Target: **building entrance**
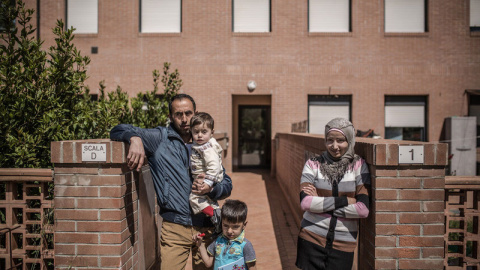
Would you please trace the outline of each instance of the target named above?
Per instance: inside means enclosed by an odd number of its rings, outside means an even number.
[[[271,155],[270,152],[271,145],[270,114],[270,106],[260,105],[239,105],[238,138],[238,168],[270,168]]]

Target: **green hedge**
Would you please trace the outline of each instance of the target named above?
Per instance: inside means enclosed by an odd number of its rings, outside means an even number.
[[[91,101],[88,88],[85,84],[87,77],[86,68],[90,61],[89,57],[81,55],[73,43],[75,29],[65,29],[63,22],[59,19],[53,31],[55,35],[55,45],[46,50],[42,49],[43,41],[35,39],[35,30],[30,23],[34,10],[26,9],[22,1],[18,0],[14,6],[10,5],[11,0],[1,0],[0,8],[1,22],[6,31],[1,35],[0,50],[0,167],[21,168],[42,168],[51,167],[50,158],[50,141],[98,138],[109,138],[109,129],[120,123],[130,123],[142,127],[153,127],[167,124],[168,107],[167,100],[178,92],[182,84],[178,71],[170,72],[170,63],[164,63],[162,75],[158,70],[153,70],[153,90],[139,94],[131,99],[118,85],[116,91],[106,93],[104,83],[100,81],[98,101]],[[162,87],[162,98],[155,97],[159,91],[159,83]],[[142,109],[146,104],[146,110]]]

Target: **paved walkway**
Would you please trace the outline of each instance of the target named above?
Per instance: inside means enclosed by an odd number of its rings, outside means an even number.
[[[255,249],[257,258],[257,269],[260,270],[298,269],[294,266],[296,255],[296,242],[299,229],[292,218],[291,212],[276,181],[270,177],[270,171],[257,171],[253,172],[237,172],[229,174],[233,182],[233,190],[230,199],[238,199],[246,202],[249,208],[248,219],[248,224],[246,228],[246,236],[252,243]],[[191,270],[191,261],[189,260],[186,269]]]

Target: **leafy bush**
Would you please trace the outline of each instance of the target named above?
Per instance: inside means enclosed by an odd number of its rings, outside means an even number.
[[[118,85],[117,90],[106,94],[104,82],[100,82],[100,96],[98,101],[91,101],[88,87],[84,84],[87,77],[86,68],[90,61],[88,57],[82,56],[73,43],[75,29],[65,29],[63,22],[59,19],[53,31],[55,35],[55,44],[46,51],[42,50],[43,41],[37,40],[34,34],[36,30],[30,23],[34,11],[26,8],[22,0],[17,0],[14,6],[10,5],[11,0],[0,0],[1,25],[5,27],[5,33],[0,35],[0,153],[0,167],[34,168],[50,167],[50,141],[98,138],[108,138],[109,130],[118,123],[130,123],[143,127],[153,127],[167,124],[168,106],[166,100],[177,93],[182,84],[177,70],[170,73],[170,63],[164,63],[161,79],[164,89],[163,98],[158,100],[157,96],[160,73],[157,69],[153,71],[154,90],[140,94],[131,99]]]

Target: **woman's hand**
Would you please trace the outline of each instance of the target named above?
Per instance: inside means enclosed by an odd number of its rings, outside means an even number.
[[[311,185],[304,186],[302,189],[302,191],[306,193],[307,195],[312,196],[318,196],[316,188],[313,185],[309,184]]]

